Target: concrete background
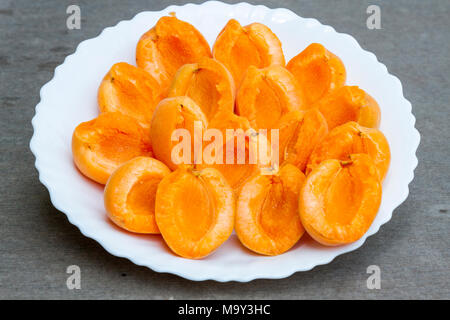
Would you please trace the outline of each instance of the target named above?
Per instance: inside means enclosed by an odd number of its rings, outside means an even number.
[[[136,266],[127,260],[111,256],[94,241],[85,237],[51,204],[47,190],[39,183],[33,157],[28,146],[32,134],[31,119],[39,99],[39,88],[52,78],[54,69],[83,40],[97,36],[103,29],[144,10],[160,10],[171,4],[180,4],[184,1],[64,1],[58,0],[44,1],[0,0],[0,117],[1,125],[0,148],[0,298],[77,298],[216,299],[273,298],[277,299],[332,298],[439,298],[450,298],[449,248],[450,172],[449,123],[450,25],[450,2],[446,0],[358,1],[354,0],[326,1],[251,1],[271,7],[287,7],[303,17],[313,17],[355,37],[364,48],[374,53],[403,84],[405,97],[411,101],[422,138],[418,152],[419,162],[407,201],[396,210],[391,221],[357,251],[339,257],[330,264],[280,280],[258,280],[248,283],[191,282],[173,275],[156,273],[146,268]],[[66,9],[69,4],[77,4],[82,8],[82,30],[66,30]],[[82,272],[82,289],[69,291],[66,287],[66,267],[73,264],[80,265]],[[373,263],[381,268],[381,290],[367,290],[366,285],[366,268]],[[368,30],[366,26],[368,4],[380,4],[382,30]]]

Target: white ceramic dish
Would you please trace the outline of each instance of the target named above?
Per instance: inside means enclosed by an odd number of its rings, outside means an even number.
[[[408,185],[412,180],[417,161],[415,154],[420,138],[418,131],[414,127],[415,119],[411,112],[411,104],[404,98],[400,81],[389,73],[384,65],[377,61],[375,55],[362,49],[354,38],[346,34],[338,33],[331,27],[323,25],[314,19],[305,19],[286,9],[274,9],[242,3],[230,5],[214,1],[197,5],[171,6],[159,12],[142,12],[129,21],[122,21],[115,26],[106,28],[98,37],[81,42],[75,53],[67,57],[62,65],[55,69],[54,78],[40,89],[41,100],[36,109],[36,114],[32,121],[34,133],[30,146],[36,158],[36,167],[39,172],[40,181],[48,188],[53,206],[66,214],[70,222],[78,227],[84,235],[94,239],[113,255],[127,258],[138,265],[146,266],[156,271],[172,273],[193,280],[240,281],[244,282],[259,278],[284,278],[295,272],[309,270],[316,266],[328,263],[339,255],[359,248],[369,236],[375,234],[383,224],[390,220],[393,210],[408,197]],[[341,58],[345,64],[348,75],[347,84],[357,85],[369,92],[378,102],[382,110],[381,128],[390,143],[392,155],[391,166],[383,185],[383,199],[378,215],[364,237],[353,244],[336,247],[322,247],[306,237],[287,253],[274,257],[265,257],[254,254],[241,246],[235,234],[213,254],[202,260],[188,260],[176,256],[169,251],[159,236],[139,236],[120,230],[110,223],[105,215],[103,204],[103,188],[82,176],[73,165],[71,151],[71,135],[77,124],[94,118],[98,113],[96,98],[97,89],[102,78],[113,64],[122,60],[135,65],[135,46],[140,36],[154,25],[159,18],[174,11],[178,17],[191,23],[201,31],[211,46],[219,32],[230,18],[234,18],[244,25],[253,22],[260,22],[269,26],[280,37],[287,61],[313,42],[320,42]]]

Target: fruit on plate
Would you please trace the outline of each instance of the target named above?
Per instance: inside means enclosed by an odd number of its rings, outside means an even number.
[[[161,162],[151,157],[136,157],[120,166],[110,177],[105,187],[104,194],[104,202],[106,211],[109,218],[117,225],[131,232],[156,234],[160,233],[155,220],[155,201],[157,188],[161,180],[171,172],[169,168]]]

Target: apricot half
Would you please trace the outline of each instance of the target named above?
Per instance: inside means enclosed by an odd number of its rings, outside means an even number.
[[[115,169],[125,162],[138,156],[152,156],[152,152],[150,136],[148,129],[143,128],[134,118],[124,115],[118,112],[106,112],[101,114],[95,119],[82,123],[75,128],[72,139],[72,150],[74,162],[78,168],[84,175],[97,182],[102,184],[106,183],[109,177]]]
[[[331,159],[322,162],[308,175],[300,193],[299,204],[299,210],[302,224],[310,236],[320,243],[330,246],[346,244],[356,241],[364,235],[372,223],[378,211],[381,201],[382,189],[378,176],[377,170],[371,158],[365,154],[352,154],[346,161]]]
[[[335,55],[329,51],[322,45],[317,43],[313,43],[296,56],[289,61],[287,68],[296,78],[304,93],[305,104],[309,106],[316,102],[321,98],[344,85],[346,80],[346,72],[345,67],[341,60]]]
[[[137,121],[144,126],[149,126],[154,109],[159,102],[164,96],[159,83],[148,73],[141,69],[124,62],[114,64],[104,78],[98,90],[98,101],[100,112],[119,112],[134,117]]]
[[[235,83],[238,88],[248,67],[252,65],[258,68],[263,68],[272,65],[285,65],[285,61],[280,40],[277,37],[268,27],[260,23],[253,23],[243,27],[234,19],[230,19],[218,36],[213,47],[213,57],[225,65],[232,74]]]
[[[155,26],[143,35],[138,42],[136,50],[136,58],[137,66],[145,70],[158,80],[163,88],[168,89],[176,72],[182,65],[199,61],[203,57],[211,57],[211,51],[209,45],[200,32],[193,26],[187,22],[180,20],[173,16],[166,16],[159,19]]]
[[[377,129],[364,127],[355,122],[349,122],[336,128],[331,131],[314,150],[310,157],[308,164],[307,172],[309,172],[323,161],[327,159],[338,159],[344,161],[348,160],[349,156],[354,153],[363,153],[369,155],[372,159],[379,174],[380,181],[383,180],[388,170],[390,161],[390,150],[388,142],[383,133]]]
[[[197,156],[201,149],[196,150],[194,144],[195,124],[198,123],[202,132],[206,129],[208,122],[200,107],[191,99],[185,96],[166,98],[159,103],[154,112],[150,128],[154,154],[157,159],[163,161],[170,169],[175,170],[180,163],[189,164],[193,164]],[[181,147],[176,149],[172,154],[173,148],[177,145]],[[177,133],[176,129],[184,129],[184,135],[181,130]]]
[[[259,143],[264,143],[267,139],[262,135],[251,135],[250,131],[238,130],[231,134],[223,136],[222,143],[217,142],[215,144],[206,145],[204,149],[202,163],[198,164],[198,168],[213,168],[219,171],[225,178],[234,191],[237,196],[241,187],[248,179],[260,172],[261,167],[264,167],[259,156],[258,149]],[[264,139],[264,142],[260,142],[259,139]],[[207,162],[207,155],[210,160]]]
[[[325,119],[318,109],[313,108],[303,113],[296,111],[290,113],[283,117],[279,128],[280,132],[280,153],[282,156],[282,163],[290,163],[298,167],[301,171],[305,172],[309,158],[315,147],[325,138],[328,133],[327,123]]]
[[[109,218],[117,225],[129,231],[139,233],[159,233],[155,218],[155,200],[157,187],[162,178],[170,174],[169,168],[161,162],[150,157],[136,157],[120,166],[110,177],[106,185],[104,193],[104,200],[105,208]]]
[[[234,112],[234,107],[235,91],[233,79],[228,70],[217,60],[209,58],[203,58],[197,63],[183,65],[177,72],[168,94],[169,97],[182,96],[188,96],[194,100],[200,107],[209,121],[218,111],[223,111]]]
[[[381,116],[380,109],[376,101],[368,94],[363,90],[356,86],[345,86],[336,90],[329,95],[318,101],[314,106],[320,110],[326,119],[330,130],[349,121],[355,121],[366,127],[378,128]]]
[[[201,258],[211,253],[227,240],[233,230],[235,211],[233,191],[225,179],[217,170],[210,168],[199,170],[185,166],[180,166],[180,168],[163,178],[158,187],[156,195],[155,211],[156,221],[160,231],[167,245],[177,254],[186,258],[196,259]]]
[[[301,237],[304,233],[298,212],[298,201],[299,193],[305,179],[304,174],[295,166],[288,164],[282,167],[277,175],[258,175],[249,180],[242,188],[237,203],[236,222],[235,224],[236,232],[242,244],[251,250],[261,254],[270,255],[277,255],[285,252],[291,248]]]
[[[253,66],[249,67],[238,91],[236,99],[236,113],[247,118],[254,129],[270,129],[275,127],[283,115],[291,111],[302,109],[302,98],[296,80],[288,70],[283,67],[274,65],[263,69],[259,69]]]

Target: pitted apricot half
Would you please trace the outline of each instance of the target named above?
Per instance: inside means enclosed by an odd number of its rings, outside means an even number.
[[[345,161],[334,159],[329,159],[322,162],[308,175],[300,193],[299,210],[302,224],[310,236],[324,245],[331,246],[346,244],[356,241],[364,235],[372,223],[378,211],[381,202],[382,188],[378,176],[377,170],[371,158],[365,154],[353,154]]]
[[[184,65],[177,71],[168,94],[169,97],[182,96],[188,96],[194,100],[200,107],[209,121],[218,112],[223,111],[234,112],[234,107],[235,91],[233,78],[229,72],[222,63],[214,59],[208,58],[203,58],[197,63]]]
[[[148,233],[155,234],[159,233],[155,218],[155,205],[156,191],[160,181],[171,172],[169,168],[161,162],[150,157],[136,157],[120,166],[110,177],[106,185],[104,193],[104,202],[106,211],[109,218],[117,225],[129,231],[139,233]]]
[[[238,91],[236,99],[236,113],[247,118],[254,129],[270,129],[275,127],[283,115],[291,111],[298,110],[302,110],[302,99],[298,85],[294,77],[288,70],[281,66],[274,65],[263,69],[258,69],[253,66],[249,67]]]
[[[251,250],[258,253],[266,255],[277,255],[285,252],[291,248],[301,237],[304,233],[298,212],[298,199],[300,190],[304,182],[305,178],[304,174],[296,167],[289,164],[282,166],[278,174],[274,175],[257,175],[250,179],[242,188],[237,202],[236,221],[235,226],[237,234],[242,244]]]
[[[224,135],[221,145],[216,145],[213,149],[211,144],[204,147],[202,163],[198,164],[198,168],[213,168],[219,171],[225,178],[237,196],[242,185],[251,177],[259,173],[261,168],[264,167],[258,153],[258,149],[259,139],[265,139],[264,135],[259,135],[255,132],[255,136],[249,134],[249,131],[237,130],[234,135]],[[206,160],[207,155],[211,160]],[[212,159],[215,163],[210,163]]]
[[[282,162],[293,164],[303,172],[305,172],[309,158],[315,147],[325,138],[328,133],[327,123],[325,119],[318,109],[313,108],[303,113],[296,111],[287,114],[280,122],[280,153],[282,157]]]
[[[200,32],[192,25],[173,16],[166,16],[159,19],[155,26],[143,35],[138,42],[136,50],[136,58],[137,66],[145,70],[158,80],[163,88],[168,89],[176,72],[182,65],[199,61],[203,57],[211,57],[211,51],[209,45]]]
[[[226,129],[242,129],[244,132],[251,128],[250,124],[247,118],[239,116],[232,112],[222,111],[219,112],[209,121],[208,128],[217,129],[221,131],[224,138],[226,135]]]
[[[277,37],[268,27],[260,23],[255,23],[242,27],[238,21],[231,19],[222,30],[218,36],[213,47],[213,56],[227,67],[233,76],[236,87],[238,88],[248,67],[252,65],[258,68],[264,68],[273,65],[285,66],[285,61],[280,40]]]
[[[159,83],[148,73],[141,69],[124,62],[114,64],[104,78],[98,90],[98,101],[100,112],[120,112],[135,118],[143,126],[149,126],[154,109],[159,102],[163,97],[163,93]]]
[[[180,166],[177,170],[165,177],[159,184],[156,195],[155,214],[158,227],[167,245],[177,254],[185,258],[198,259],[206,256],[211,253],[227,240],[233,230],[235,211],[233,191],[225,179],[217,170],[210,168],[199,170],[192,167]]]
[[[377,129],[364,127],[355,122],[349,122],[333,129],[314,150],[310,157],[308,164],[307,173],[312,170],[323,161],[327,159],[338,159],[344,161],[348,160],[350,155],[356,153],[363,153],[369,155],[372,159],[379,174],[380,181],[383,180],[389,167],[390,159],[390,150],[388,142],[383,133]]]
[[[167,166],[173,170],[177,168],[180,163],[176,163],[175,159],[173,158],[172,151],[175,145],[179,145],[186,140],[183,139],[191,139],[186,143],[190,146],[191,154],[183,154],[183,150],[175,151],[181,163],[188,164],[194,163],[197,157],[194,146],[194,139],[195,121],[201,125],[202,132],[206,129],[208,122],[200,107],[191,99],[186,96],[167,98],[159,103],[154,112],[150,130],[153,143],[153,151],[156,158],[164,162]],[[187,129],[188,136],[181,135],[175,136],[175,129]],[[196,151],[201,153],[201,150]]]
[[[345,86],[336,90],[329,95],[318,101],[314,106],[320,110],[326,119],[330,130],[349,121],[355,121],[363,126],[373,128],[378,128],[381,116],[380,109],[376,101],[368,93],[356,86]]]
[[[72,150],[74,162],[78,168],[84,175],[101,184],[105,184],[112,172],[122,164],[127,161],[138,156],[152,156],[152,151],[149,130],[144,128],[133,118],[122,114],[118,112],[106,112],[100,114],[98,117],[90,121],[84,122],[77,126],[73,133],[72,142]]]
[[[329,51],[322,45],[317,43],[313,43],[296,56],[290,60],[286,68],[294,75],[303,91],[306,105],[309,106],[316,102],[328,94],[344,85],[346,80],[346,72],[345,67],[341,60],[335,55]]]

